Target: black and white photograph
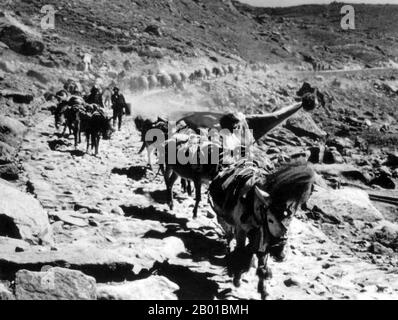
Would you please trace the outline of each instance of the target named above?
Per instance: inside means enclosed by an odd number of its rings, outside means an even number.
[[[0,0],[0,300],[122,300],[146,302],[129,311],[152,318],[170,318],[255,315],[251,302],[264,309],[271,300],[398,300],[398,0],[349,0],[342,2],[327,0]]]

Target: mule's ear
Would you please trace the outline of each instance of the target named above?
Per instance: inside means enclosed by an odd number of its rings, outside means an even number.
[[[255,187],[255,193],[257,197],[258,197],[260,201],[267,205],[269,204],[270,200],[270,195],[266,192],[262,190],[256,186]]]

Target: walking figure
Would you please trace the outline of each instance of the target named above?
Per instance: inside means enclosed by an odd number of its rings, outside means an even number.
[[[118,120],[118,128],[119,132],[121,130],[122,120],[125,108],[127,107],[124,96],[119,92],[119,88],[115,87],[114,86],[112,97],[111,97],[113,113],[113,125],[115,128],[116,124],[116,120]]]

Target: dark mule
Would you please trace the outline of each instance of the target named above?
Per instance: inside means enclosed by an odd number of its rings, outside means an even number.
[[[267,295],[264,281],[272,276],[267,264],[269,254],[278,262],[284,260],[284,251],[287,239],[287,232],[292,218],[299,206],[305,204],[311,193],[314,180],[314,171],[305,163],[299,163],[291,164],[273,173],[268,172],[259,166],[258,162],[243,159],[219,173],[210,185],[209,190],[210,202],[217,215],[219,221],[226,233],[228,244],[235,235],[236,245],[235,250],[227,255],[227,267],[234,280],[234,285],[239,286],[241,275],[250,269],[252,259],[255,253],[258,259],[257,274],[259,278],[258,289],[263,300]],[[250,240],[246,246],[246,238]]]
[[[148,132],[153,129],[157,129],[161,131],[164,136],[165,141],[168,135],[168,122],[158,117],[157,121],[153,121],[149,119],[145,119],[141,116],[137,116],[134,120],[137,131],[141,134],[142,145],[139,151],[139,154],[143,152],[146,148],[148,157],[148,163],[151,170],[153,170],[152,163],[152,159],[151,157],[155,150],[154,145],[155,141],[147,141],[146,137]]]
[[[91,114],[87,115],[87,114],[83,115],[82,119],[83,131],[85,132],[87,141],[87,154],[90,146],[90,140],[91,142],[91,148],[95,150],[95,155],[98,155],[99,149],[99,145],[101,137],[105,140],[109,140],[114,130],[111,123],[112,118],[108,118],[101,112],[97,110]]]
[[[167,138],[169,133],[168,130],[169,129],[167,121],[159,117],[158,117],[157,121],[154,122],[148,119],[145,119],[138,115],[134,120],[136,128],[140,133],[141,135],[142,146],[138,153],[142,153],[145,148],[147,151],[148,159],[148,163],[151,170],[153,170],[152,161],[152,157],[151,159],[152,154],[156,152],[155,141],[149,141],[145,138],[147,138],[147,133],[152,129],[158,129],[163,133],[165,141]],[[182,191],[189,194],[187,195],[192,195],[192,190],[190,182],[184,179],[181,180]],[[164,167],[161,166],[161,170],[165,173]]]
[[[178,177],[194,183],[195,189],[195,205],[193,211],[193,217],[196,218],[199,205],[201,198],[201,187],[203,183],[210,182],[218,173],[224,164],[235,161],[234,156],[241,157],[241,153],[237,154],[234,150],[239,150],[242,152],[250,152],[244,148],[253,144],[253,139],[243,114],[237,113],[229,113],[220,118],[220,128],[224,131],[212,132],[216,135],[210,135],[208,131],[203,131],[199,136],[194,129],[186,128],[180,130],[169,139],[166,142],[163,149],[164,154],[163,158],[164,162],[161,167],[165,181],[167,190],[169,207],[173,210],[173,186]],[[172,164],[169,160],[170,152],[174,152],[175,161]]]
[[[161,163],[161,168],[165,181],[167,192],[167,198],[170,209],[173,210],[173,186],[179,176],[183,182],[182,186],[184,190],[187,182],[188,183],[187,190],[189,195],[191,192],[189,181],[194,182],[195,192],[195,205],[193,211],[193,217],[196,218],[199,205],[201,198],[201,187],[203,183],[211,181],[217,174],[220,164],[218,160],[215,164],[210,163],[211,156],[211,152],[219,152],[219,146],[209,141],[203,141],[200,136],[192,132],[191,134],[181,133],[175,135],[167,141],[164,146],[164,163]],[[175,150],[175,162],[171,163],[169,160],[169,150]],[[185,163],[180,163],[178,155],[184,154],[186,158],[190,160]],[[197,164],[192,164],[194,158]],[[206,162],[200,159],[206,159]]]

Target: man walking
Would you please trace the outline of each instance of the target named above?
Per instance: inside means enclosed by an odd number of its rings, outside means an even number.
[[[124,109],[126,108],[126,104],[124,96],[119,92],[119,88],[116,87],[113,89],[113,93],[111,99],[112,103],[113,115],[113,126],[115,127],[116,123],[116,119],[118,119],[118,130],[120,131],[121,129],[123,113],[124,113]]]

